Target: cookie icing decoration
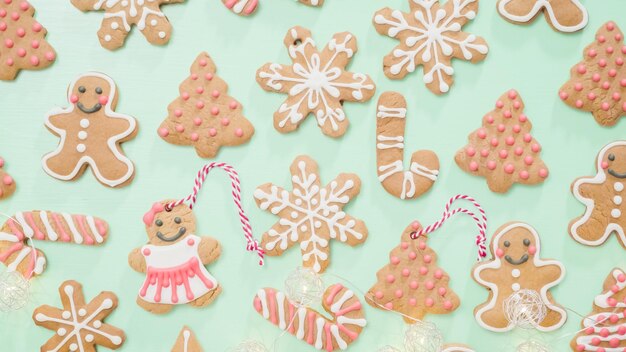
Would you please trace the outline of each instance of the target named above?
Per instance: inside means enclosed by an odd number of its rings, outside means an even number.
[[[444,345],[441,351],[442,352],[475,352],[473,349],[465,345],[457,344],[448,344]]]
[[[472,276],[476,282],[487,289],[489,293],[488,300],[475,308],[474,313],[476,320],[481,327],[494,332],[504,332],[512,330],[515,326],[506,317],[504,305],[505,300],[513,294],[522,290],[529,290],[537,292],[545,305],[547,312],[544,318],[535,328],[540,331],[547,332],[558,329],[565,323],[567,316],[566,310],[557,304],[549,290],[561,282],[565,274],[565,269],[561,262],[554,260],[545,260],[540,258],[540,240],[538,234],[534,228],[527,224],[519,222],[511,222],[500,227],[492,238],[491,247],[491,254],[493,259],[477,264],[472,271]]]
[[[188,326],[184,326],[180,332],[174,346],[172,347],[171,352],[204,352],[201,346],[192,330]]]
[[[45,39],[47,31],[43,26],[34,19],[35,10],[31,4],[24,0],[5,0],[0,2],[0,80],[14,80],[20,70],[40,70],[48,67],[56,60],[56,54],[54,49]]]
[[[254,191],[254,198],[260,209],[270,212],[281,219],[262,236],[261,246],[267,255],[278,256],[298,243],[302,254],[303,267],[311,268],[318,273],[324,272],[330,262],[330,240],[336,240],[354,246],[362,243],[367,239],[368,231],[364,222],[345,213],[343,209],[360,191],[361,181],[357,175],[342,173],[322,189],[317,162],[307,156],[298,156],[293,162],[290,169],[292,176],[293,191],[289,191],[270,183],[263,184]]]
[[[247,16],[250,15],[256,11],[259,5],[259,0],[222,0],[222,3],[235,14],[243,16]]]
[[[290,66],[273,63],[266,64],[257,71],[256,81],[265,90],[289,95],[274,115],[274,126],[281,134],[295,131],[309,114],[314,114],[318,124],[324,134],[333,137],[340,137],[346,132],[349,122],[343,109],[343,102],[366,102],[375,94],[375,84],[367,74],[347,72],[346,67],[357,51],[357,41],[353,34],[346,32],[335,34],[327,46],[320,52],[317,48],[309,30],[301,27],[293,27],[287,32],[284,41],[294,65]]]
[[[531,134],[532,124],[524,112],[524,104],[518,92],[512,89],[501,96],[495,105],[495,109],[488,113],[483,118],[481,128],[471,133],[468,137],[469,143],[455,155],[455,161],[461,169],[473,175],[485,177],[490,190],[497,193],[506,193],[514,183],[529,185],[541,183],[549,176],[548,168],[540,157],[541,147]]]
[[[76,351],[81,352],[96,351],[98,345],[115,350],[121,347],[126,339],[123,330],[103,322],[116,308],[118,304],[118,297],[113,292],[102,292],[89,302],[85,302],[82,285],[75,281],[70,280],[62,283],[59,289],[62,305],[62,309],[46,305],[38,307],[33,314],[34,324],[56,332],[41,348],[41,351],[50,351],[65,352]]]
[[[574,181],[571,187],[572,193],[578,201],[585,205],[585,211],[583,215],[571,221],[569,231],[573,239],[582,244],[589,246],[598,246],[604,244],[611,234],[616,234],[621,245],[626,249],[626,237],[624,230],[626,223],[626,209],[623,204],[624,190],[624,184],[626,184],[626,141],[615,141],[602,148],[597,157],[596,162],[597,174],[592,177],[582,177]]]
[[[331,319],[326,318],[325,315],[314,310],[297,304],[289,300],[283,292],[270,288],[265,288],[258,291],[253,303],[254,309],[267,320],[276,326],[319,350],[330,352],[338,350],[345,350],[357,339],[362,330],[366,325],[363,308],[360,301],[352,291],[340,284],[336,284],[327,288],[322,299],[322,305],[325,311],[330,315]]]
[[[44,241],[68,243],[87,245],[101,245],[108,239],[108,224],[103,220],[92,216],[44,211],[26,211],[16,213],[0,227],[0,261],[6,265],[8,272],[17,272],[28,279],[43,272],[46,265],[46,259],[42,251],[33,247],[32,242]]]
[[[15,180],[4,170],[5,163],[4,159],[0,157],[0,200],[5,199],[11,196],[15,192],[16,186]]]
[[[429,190],[437,179],[439,174],[439,160],[436,154],[429,150],[418,150],[412,154],[409,170],[404,170],[404,142],[407,108],[406,100],[400,93],[392,92],[384,92],[379,99],[377,111],[377,135],[376,139],[377,157],[377,171],[379,180],[387,192],[401,199],[415,199]]]
[[[626,288],[626,275],[622,269],[614,268],[604,282],[603,289],[603,293],[595,297],[593,304],[593,309],[590,314],[583,318],[581,325],[583,329],[572,339],[571,344],[572,351],[577,352],[589,351],[598,352],[623,352],[626,347],[626,297],[624,289]]]
[[[588,22],[588,14],[586,8],[581,4],[579,0],[499,0],[497,4],[497,10],[501,16],[512,23],[523,24],[531,23],[542,11],[545,15],[546,19],[553,29],[562,32],[569,33],[578,31],[584,28]]]
[[[208,158],[214,158],[222,146],[233,146],[247,143],[254,134],[254,127],[242,114],[243,108],[239,102],[227,94],[228,86],[216,73],[216,67],[210,56],[205,52],[199,54],[190,69],[190,74],[180,86],[180,95],[168,106],[168,116],[158,130],[159,136],[167,142],[178,145],[193,145],[199,157]]]
[[[383,59],[384,74],[391,79],[402,79],[408,74],[414,72],[417,66],[423,65],[423,80],[429,90],[436,94],[442,94],[448,92],[453,82],[453,75],[452,58],[460,59],[474,63],[482,61],[488,52],[488,46],[483,38],[462,31],[462,27],[476,16],[479,4],[479,0],[448,0],[442,5],[440,0],[410,0],[410,9],[409,13],[387,8],[377,11],[373,19],[373,23],[378,33],[397,39],[401,43]]]
[[[123,46],[125,41],[133,26],[137,27],[151,44],[160,45],[164,45],[170,40],[172,29],[170,22],[160,8],[164,4],[182,3],[185,0],[71,0],[72,4],[78,9],[84,12],[95,11],[105,11],[104,15],[98,35],[101,46],[109,50],[115,50]]]
[[[601,26],[597,32],[594,42],[590,44],[584,49],[582,61],[572,67],[570,71],[570,79],[560,88],[559,97],[568,105],[582,111],[591,112],[598,124],[605,126],[614,126],[622,116],[626,115],[626,102],[623,91],[626,86],[626,69],[624,65],[626,58],[626,47],[623,40],[623,34],[615,22],[610,21]]]
[[[134,138],[137,132],[137,122],[133,117],[115,112],[118,99],[116,86],[111,78],[101,73],[90,72],[80,76],[70,84],[68,91],[68,102],[72,105],[68,108],[55,108],[46,115],[45,124],[49,131],[61,139],[57,149],[43,157],[42,164],[44,171],[52,177],[66,181],[73,180],[81,176],[89,165],[94,175],[99,182],[108,187],[120,187],[129,184],[134,176],[134,166],[131,160],[125,156],[120,144]]]

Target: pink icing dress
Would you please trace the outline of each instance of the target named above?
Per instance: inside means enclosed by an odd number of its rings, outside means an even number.
[[[210,274],[202,263],[198,251],[201,238],[194,235],[189,235],[182,240],[171,245],[165,246],[146,245],[142,247],[141,252],[146,260],[147,270],[147,276],[139,295],[142,300],[152,303],[169,304],[185,304],[195,300],[211,291],[217,287],[217,281]]]

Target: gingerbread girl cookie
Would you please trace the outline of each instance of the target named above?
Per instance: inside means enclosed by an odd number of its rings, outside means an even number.
[[[513,23],[522,24],[526,24],[531,23],[542,11],[546,15],[546,19],[553,29],[562,32],[574,32],[580,30],[586,26],[588,22],[588,14],[584,6],[577,0],[499,0],[497,4],[498,11],[503,18]]]
[[[5,165],[4,159],[0,157],[0,200],[4,199],[9,197],[15,192],[16,186],[14,179],[3,169]]]
[[[496,332],[506,332],[516,327],[506,317],[504,306],[505,300],[513,294],[521,290],[532,290],[538,293],[546,307],[547,313],[544,319],[535,327],[539,330],[545,332],[554,330],[559,328],[565,323],[567,316],[566,310],[556,304],[549,290],[561,282],[565,274],[565,268],[561,263],[555,260],[546,260],[540,259],[540,239],[535,229],[529,225],[519,222],[511,222],[500,227],[492,238],[491,247],[491,254],[494,259],[477,264],[472,271],[472,277],[481,285],[488,289],[489,293],[488,301],[476,307],[474,311],[475,317],[481,327]]]
[[[196,228],[195,217],[190,207],[184,203],[170,209],[165,207],[172,201],[162,201],[153,205],[150,211],[145,214],[143,219],[149,239],[149,243],[143,247],[134,249],[129,255],[129,264],[135,271],[146,274],[146,278],[137,298],[137,304],[146,310],[156,314],[168,313],[174,305],[189,304],[195,307],[205,307],[214,301],[221,292],[221,287],[213,276],[207,270],[205,266],[217,260],[221,252],[221,247],[218,241],[209,237],[200,237],[195,235]]]
[[[134,164],[123,154],[120,144],[135,137],[137,130],[137,123],[133,117],[114,112],[118,99],[115,83],[111,78],[101,73],[92,72],[79,76],[68,88],[68,100],[72,105],[68,108],[56,108],[46,115],[45,126],[55,135],[61,138],[56,150],[44,156],[42,162],[44,171],[51,176],[64,181],[72,180],[82,175],[86,168],[90,166],[97,180],[104,185],[110,187],[119,187],[129,184],[134,176]]]
[[[623,188],[626,183],[626,141],[617,141],[607,145],[600,151],[596,160],[597,174],[592,177],[583,177],[578,179],[572,184],[571,189],[576,199],[585,205],[586,209],[583,215],[571,221],[570,226],[570,235],[579,243],[590,246],[598,246],[603,244],[611,234],[615,233],[621,245],[626,249],[626,235],[624,231],[626,224],[626,209],[623,198],[626,193]]]

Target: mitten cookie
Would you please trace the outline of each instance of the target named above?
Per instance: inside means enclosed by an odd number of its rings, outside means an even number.
[[[540,259],[540,239],[535,229],[525,223],[511,222],[500,227],[492,238],[491,247],[492,260],[476,264],[472,272],[472,277],[489,291],[488,301],[476,307],[474,311],[475,317],[479,325],[484,328],[496,332],[505,332],[511,330],[515,327],[506,317],[504,309],[504,301],[513,294],[521,290],[529,290],[536,291],[540,296],[548,312],[543,320],[535,328],[544,332],[556,330],[565,323],[567,316],[565,309],[556,304],[549,290],[561,282],[565,274],[565,268],[561,263],[555,260],[546,260]]]
[[[352,291],[338,283],[327,288],[322,299],[322,305],[325,311],[330,314],[331,320],[313,309],[302,306],[290,301],[282,292],[269,288],[265,288],[258,291],[253,304],[256,311],[273,324],[320,350],[331,352],[337,350],[345,350],[350,344],[356,340],[366,324],[361,303]]]
[[[620,352],[626,350],[626,295],[624,290],[626,287],[626,275],[622,269],[614,268],[604,282],[603,289],[603,293],[595,297],[593,304],[593,311],[587,316],[583,318],[581,325],[583,329],[572,339],[571,344],[572,351],[577,352],[589,351]]]
[[[612,126],[616,124],[620,117],[626,115],[626,99],[623,93],[626,83],[626,68],[624,64],[626,60],[626,47],[623,40],[623,34],[617,25],[611,21],[601,26],[596,35],[596,41],[586,47],[583,53],[583,60],[570,69],[570,79],[560,89],[560,98],[569,106],[592,113],[598,124],[605,126]]]
[[[9,197],[15,192],[16,186],[14,179],[4,170],[5,162],[3,158],[0,158],[0,200],[4,199]]]
[[[208,271],[205,266],[217,260],[221,252],[221,247],[218,241],[209,237],[200,237],[195,235],[196,227],[194,214],[188,205],[182,204],[170,209],[166,209],[165,205],[172,201],[156,202],[143,218],[149,240],[148,244],[131,252],[128,259],[131,267],[138,272],[145,273],[146,277],[137,297],[137,302],[143,309],[156,314],[168,313],[174,305],[189,304],[195,307],[205,307],[214,301],[221,292],[221,287],[216,280]]]
[[[44,171],[51,176],[64,181],[72,180],[81,176],[89,165],[94,175],[99,182],[108,187],[119,187],[129,184],[134,176],[134,165],[123,153],[120,144],[134,138],[137,132],[137,123],[133,117],[115,112],[118,99],[116,86],[111,78],[101,73],[92,72],[79,76],[68,88],[68,100],[72,105],[68,108],[56,108],[46,115],[45,125],[52,133],[61,138],[57,149],[43,157],[42,164]]]
[[[204,352],[196,337],[194,333],[186,326],[184,326],[181,331],[173,347],[172,348],[171,352]]]
[[[281,219],[271,229],[263,234],[261,245],[267,255],[278,256],[298,243],[302,253],[303,266],[311,268],[318,273],[325,271],[330,262],[330,240],[335,239],[352,246],[363,243],[367,239],[368,232],[364,222],[345,213],[343,209],[360,191],[361,182],[356,174],[341,174],[322,189],[317,163],[308,156],[300,156],[295,159],[290,168],[292,176],[293,192],[288,191],[270,183],[258,187],[254,194],[257,205],[263,210],[269,211]]]
[[[483,60],[489,50],[484,38],[463,32],[462,28],[466,23],[475,18],[478,8],[478,0],[468,0],[464,1],[448,0],[441,6],[441,0],[411,0],[410,5],[410,11],[406,13],[388,8],[380,9],[373,18],[374,25],[378,33],[400,40],[400,44],[389,54],[385,57],[383,62],[385,75],[391,79],[401,79],[415,70],[417,66],[423,65],[424,82],[429,90],[436,94],[442,94],[448,92],[453,82],[452,58],[461,59],[475,63]]]
[[[576,180],[571,186],[571,190],[577,200],[584,204],[586,208],[583,215],[571,221],[570,226],[570,234],[577,242],[590,246],[598,246],[603,244],[612,233],[616,234],[621,245],[626,249],[626,235],[624,231],[626,224],[626,209],[623,203],[624,192],[624,185],[626,181],[626,141],[617,141],[607,145],[600,151],[596,160],[597,174],[592,177],[583,177]]]
[[[375,94],[375,84],[367,74],[347,72],[346,67],[357,50],[356,37],[347,32],[335,34],[327,46],[320,52],[317,48],[309,30],[301,27],[293,27],[287,32],[284,43],[293,62],[292,66],[270,63],[266,64],[257,71],[257,82],[264,90],[287,94],[287,98],[274,115],[274,126],[281,134],[295,131],[309,114],[314,114],[318,124],[324,134],[333,137],[340,137],[346,132],[349,122],[343,109],[343,102],[348,101],[366,102]]]
[[[100,245],[106,241],[108,234],[108,224],[101,219],[91,216],[45,211],[28,211],[16,213],[0,227],[0,261],[7,265],[7,272],[18,272],[27,279],[40,274],[45,270],[46,260],[44,253],[37,248],[34,254],[32,244],[28,241],[43,241],[62,242],[89,245]]]
[[[115,309],[118,304],[117,296],[111,292],[102,292],[87,304],[85,301],[82,286],[78,282],[69,280],[63,283],[59,288],[59,292],[63,308],[61,309],[46,305],[38,307],[33,314],[33,319],[36,325],[55,331],[55,335],[51,338],[41,347],[41,351],[55,351],[59,352],[82,351],[96,351],[98,345],[114,350],[120,348],[126,339],[123,330],[103,322]]]
[[[35,10],[26,0],[5,0],[0,2],[0,80],[13,80],[21,69],[31,70],[38,70],[43,69],[51,65],[56,60],[56,54],[53,48],[45,39],[47,32],[45,28],[34,19]]]
[[[426,314],[448,314],[455,310],[460,304],[459,298],[449,286],[449,275],[436,265],[437,255],[426,243],[427,238],[423,236],[416,240],[411,239],[411,234],[418,230],[421,226],[417,221],[406,228],[401,237],[401,243],[390,252],[390,263],[377,272],[377,283],[369,290],[367,295],[368,303],[377,309],[383,307],[403,314],[406,323],[411,324],[423,319]]]
[[[164,45],[169,41],[172,31],[172,27],[169,21],[160,8],[163,4],[181,3],[185,0],[70,0],[75,7],[84,12],[93,11],[103,11],[105,12],[98,35],[101,45],[108,50],[114,50],[123,46],[127,36],[131,30],[132,26],[136,26],[150,43],[158,45]]]
[[[242,105],[227,94],[228,86],[216,73],[216,67],[209,55],[203,51],[196,59],[191,68],[190,75],[179,87],[180,95],[168,106],[168,116],[158,130],[158,134],[169,143],[180,145],[193,145],[199,157],[208,158],[215,157],[222,146],[234,146],[248,142],[254,133],[254,127],[242,114]]]
[[[574,32],[580,30],[586,26],[588,22],[588,13],[584,6],[577,0],[499,0],[497,4],[497,9],[501,16],[512,23],[523,24],[531,23],[542,11],[545,15],[546,19],[553,29],[562,32]]]
[[[439,160],[436,154],[429,150],[418,150],[412,154],[410,167],[408,171],[404,171],[404,141],[407,107],[406,100],[400,93],[392,92],[384,92],[379,99],[377,113],[377,169],[379,180],[387,192],[402,199],[414,199],[426,192],[432,187],[439,174]]]
[[[527,116],[523,113],[524,107],[522,99],[515,90],[511,90],[501,96],[493,110],[483,117],[482,127],[468,136],[469,144],[457,152],[455,160],[459,167],[470,174],[485,177],[491,191],[505,194],[514,183],[528,184],[526,185],[542,183],[548,175],[548,169],[540,157],[541,147],[530,133],[532,125]]]

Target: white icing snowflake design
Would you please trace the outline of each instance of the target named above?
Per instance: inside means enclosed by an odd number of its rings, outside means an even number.
[[[275,128],[281,132],[290,132],[296,129],[309,113],[314,113],[318,123],[324,133],[334,138],[345,134],[348,124],[342,105],[344,101],[356,101],[363,102],[369,100],[375,92],[375,85],[369,76],[361,73],[346,72],[345,68],[357,50],[356,38],[348,32],[337,33],[322,52],[318,51],[309,31],[300,27],[293,27],[284,39],[294,66],[286,66],[274,63],[267,64],[258,70],[257,79],[262,88],[266,90],[288,94],[289,96],[274,115]]]
[[[306,156],[299,156],[293,163],[291,167],[293,189],[292,193],[272,184],[266,184],[260,187],[255,191],[254,196],[259,207],[280,217],[279,221],[267,232],[263,236],[261,245],[266,250],[268,255],[280,255],[299,241],[304,267],[311,267],[317,272],[323,272],[329,263],[329,239],[335,239],[353,246],[364,242],[367,237],[367,229],[363,221],[353,218],[342,210],[360,191],[360,179],[355,174],[342,174],[325,187],[321,189],[317,165],[312,159]]]
[[[447,93],[452,83],[454,71],[451,64],[453,58],[463,59],[474,63],[484,59],[488,51],[488,47],[483,38],[462,31],[462,27],[470,20],[475,18],[478,7],[478,0],[449,0],[442,7],[439,0],[410,0],[410,14],[388,8],[380,9],[374,17],[374,25],[379,33],[398,39],[402,42],[384,59],[385,74],[392,79],[400,79],[412,72],[420,65],[424,66],[424,81],[429,89],[436,94]]]

